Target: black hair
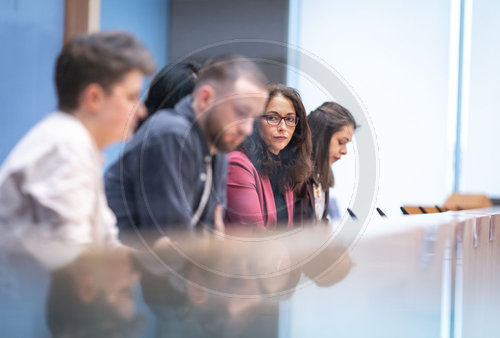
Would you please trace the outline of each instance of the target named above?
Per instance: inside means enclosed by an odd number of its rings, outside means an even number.
[[[198,76],[199,66],[196,62],[190,61],[165,66],[152,80],[145,103],[147,110],[147,117],[143,120],[139,122],[138,127],[148,118],[157,111],[163,109],[171,109],[184,97],[192,93]]]

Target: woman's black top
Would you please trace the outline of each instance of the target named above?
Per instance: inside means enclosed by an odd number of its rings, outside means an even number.
[[[278,164],[273,172],[269,177],[274,197],[277,215],[277,221],[278,225],[288,225],[288,213],[285,199],[284,194],[280,191],[279,187],[279,183],[281,178],[282,172],[280,169],[281,167],[281,163],[279,155],[271,154],[273,158],[276,162]]]

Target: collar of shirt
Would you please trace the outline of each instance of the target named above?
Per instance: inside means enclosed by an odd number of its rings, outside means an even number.
[[[74,125],[76,127],[66,130],[66,131],[71,133],[72,137],[79,140],[81,143],[86,145],[92,155],[101,166],[101,167],[105,164],[106,159],[104,155],[100,150],[89,132],[85,127],[82,122],[71,114],[64,112],[60,111],[56,111],[53,115],[54,120],[57,122],[64,122],[69,123]]]

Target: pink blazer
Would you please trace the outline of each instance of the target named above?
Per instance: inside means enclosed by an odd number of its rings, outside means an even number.
[[[228,154],[228,158],[229,164],[227,178],[227,207],[225,217],[225,222],[227,226],[236,225],[255,225],[261,229],[272,229],[276,228],[277,218],[275,203],[270,181],[267,176],[261,177],[254,166],[245,154],[239,151],[234,151]],[[284,196],[287,207],[288,219],[288,227],[293,226],[293,191],[288,191]]]

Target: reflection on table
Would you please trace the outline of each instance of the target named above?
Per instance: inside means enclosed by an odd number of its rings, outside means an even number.
[[[58,247],[57,255],[42,243],[26,247],[22,241],[5,240],[0,243],[0,299],[3,322],[0,326],[1,337],[257,337],[366,337],[494,337],[498,331],[499,269],[500,248],[496,236],[500,231],[500,209],[483,209],[470,211],[372,220],[367,222],[345,219],[339,224],[307,226],[288,231],[257,235],[250,233],[222,233],[207,229],[189,233],[169,233],[159,237],[155,234],[141,233],[130,234],[126,237],[137,241],[131,245],[111,248],[94,246],[65,251]]]

